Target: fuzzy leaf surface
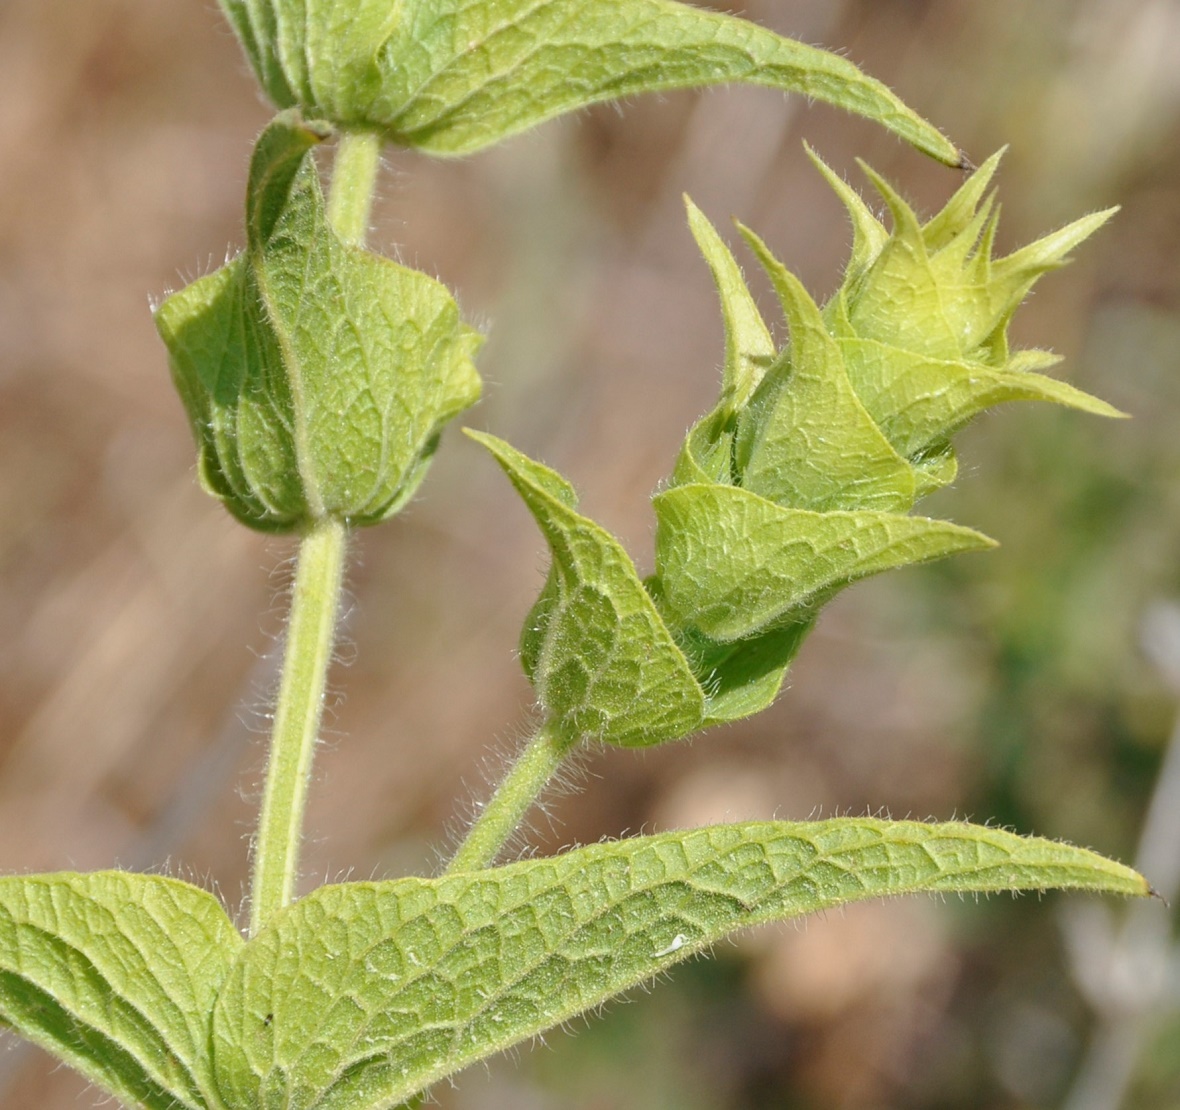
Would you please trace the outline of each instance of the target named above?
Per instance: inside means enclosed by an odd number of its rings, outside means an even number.
[[[1024,352],[1004,366],[994,367],[978,362],[937,359],[905,351],[879,341],[849,337],[838,340],[841,352],[861,402],[899,453],[913,459],[946,440],[977,414],[998,404],[1016,401],[1038,401],[1052,403],[1097,415],[1119,418],[1122,414],[1112,406],[1066,382],[1032,371],[1056,362],[1056,357],[1040,352]]]
[[[837,341],[830,335],[820,310],[799,281],[774,257],[758,237],[742,229],[769,276],[784,308],[791,332],[790,346],[768,372],[739,418],[735,462],[745,487],[772,501],[801,509],[907,511],[915,500],[915,482],[911,466],[894,449],[863,406],[851,382]]]
[[[744,20],[669,0],[220,0],[265,91],[279,108],[300,106],[305,114],[341,125],[377,129],[394,141],[441,155],[468,154],[564,113],[602,101],[628,97],[643,92],[732,83],[761,85],[822,100],[881,124],[922,151],[950,165],[960,164],[959,150],[886,88],[840,56],[788,39]]]
[[[521,644],[522,663],[537,692],[539,703],[564,736],[573,741],[590,738],[621,746],[646,746],[685,736],[699,728],[704,716],[704,697],[687,660],[668,631],[625,550],[606,530],[577,512],[573,490],[563,478],[493,436],[467,432],[490,451],[504,469],[542,531],[552,554],[551,570],[543,592],[526,621]]]
[[[221,1108],[209,1052],[210,1021],[215,998],[244,942],[215,897],[187,883],[165,877],[119,872],[0,877],[0,1021],[77,1069],[95,1084],[130,1106],[144,1106],[151,1110]]]
[[[815,613],[806,614],[743,640],[724,642],[710,639],[690,629],[682,630],[678,641],[692,663],[694,671],[707,694],[704,727],[731,722],[756,714],[773,703],[780,690],[788,669],[814,624]]]
[[[444,1076],[578,1015],[712,945],[735,930],[868,898],[915,892],[1039,890],[1061,887],[1143,896],[1149,888],[1135,872],[1078,848],[965,824],[930,825],[863,818],[818,822],[731,825],[604,843],[500,868],[445,877],[325,886],[277,915],[240,956],[215,1007],[212,1038],[221,1091],[228,1104],[260,1110],[372,1110],[395,1106]]]
[[[155,323],[170,351],[174,377],[198,444],[203,483],[242,521],[261,530],[289,531],[327,514],[361,525],[378,522],[395,513],[418,487],[443,425],[479,398],[479,381],[471,359],[481,339],[461,321],[451,293],[430,277],[341,241],[329,225],[311,149],[323,136],[322,125],[304,124],[295,113],[279,116],[259,138],[251,167],[247,213],[248,249],[228,265],[168,298],[157,311]]]
[[[800,618],[851,582],[891,569],[992,546],[993,542],[974,530],[922,517],[869,511],[837,511],[822,513],[781,507],[744,489],[731,486],[696,484],[675,487],[652,498],[657,517],[657,571],[663,599],[678,621],[722,642],[748,637],[789,617]]]

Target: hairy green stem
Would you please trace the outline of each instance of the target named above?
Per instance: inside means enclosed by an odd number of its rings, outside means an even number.
[[[347,535],[345,523],[326,517],[318,521],[302,538],[293,590],[280,687],[276,704],[259,826],[254,849],[250,930],[253,936],[276,911],[291,901],[297,870],[304,812],[313,756],[321,722],[327,672],[331,657],[342,578]]]
[[[447,868],[448,873],[482,869],[493,864],[500,851],[519,826],[524,815],[534,803],[573,746],[568,740],[559,737],[549,725],[545,725],[535,734],[485,806]]]
[[[297,876],[302,827],[314,750],[321,724],[327,673],[332,654],[347,542],[347,525],[327,516],[317,521],[302,537],[293,591],[280,686],[275,711],[261,811],[253,855],[250,933],[254,936],[273,913],[291,901]],[[336,232],[348,243],[360,246],[365,239],[380,153],[380,139],[370,132],[344,132],[338,142],[327,214]]]
[[[381,141],[378,133],[367,131],[344,131],[338,139],[327,213],[330,222],[338,235],[345,241],[353,245],[363,244],[368,228],[374,188],[380,160]]]

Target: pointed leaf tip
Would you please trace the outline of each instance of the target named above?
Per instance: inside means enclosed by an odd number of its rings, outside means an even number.
[[[743,929],[766,921],[791,919],[856,901],[908,893],[1076,889],[1145,896],[1148,884],[1135,872],[1080,848],[962,823],[932,824],[848,818],[804,823],[769,822],[727,825],[591,845],[556,856],[442,878],[325,886],[275,916],[238,960],[214,1010],[212,1036],[221,1090],[231,1106],[299,1106],[338,1110],[394,1106],[449,1074],[584,1013]]]
[[[549,546],[552,564],[542,593],[525,622],[521,640],[521,659],[544,713],[564,739],[572,743],[588,739],[625,747],[649,746],[685,737],[697,729],[704,718],[704,695],[685,656],[675,642],[625,550],[605,529],[576,511],[573,489],[565,479],[492,435],[467,432],[493,454],[524,501]]]
[[[949,165],[960,164],[961,152],[885,86],[842,57],[781,36],[734,16],[670,0],[444,0],[428,5],[377,0],[219,0],[261,84],[278,108],[299,104],[309,116],[380,130],[391,140],[443,155],[471,153],[569,111],[646,92],[734,83],[757,85],[818,99],[878,123],[927,154]]]
[[[747,403],[775,355],[774,342],[733,255],[704,213],[685,195],[685,201],[690,230],[710,270],[720,299],[725,330],[725,356],[721,401],[715,413],[718,420],[729,417]]]

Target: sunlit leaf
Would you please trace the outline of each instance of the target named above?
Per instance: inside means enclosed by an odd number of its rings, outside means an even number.
[[[78,1069],[90,1081],[128,1104],[158,1110],[220,1108],[209,1051],[210,1020],[215,998],[243,942],[218,901],[208,893],[172,878],[119,872],[0,877],[0,1021]]]
[[[281,913],[253,939],[231,973],[214,1013],[214,1049],[221,1092],[230,1105],[269,1110],[374,1110],[393,1106],[445,1076],[589,1010],[748,925],[795,917],[866,898],[915,892],[1038,890],[1059,887],[1143,896],[1148,886],[1136,873],[1079,848],[964,824],[933,825],[865,819],[838,819],[820,822],[730,825],[605,843],[505,867],[444,877],[326,886]]]
[[[553,559],[547,584],[524,625],[521,658],[545,713],[568,740],[589,738],[624,746],[645,746],[683,737],[699,727],[704,717],[704,696],[685,657],[671,637],[626,552],[603,528],[577,512],[572,488],[560,476],[492,436],[469,432],[503,467],[545,536]]]
[[[845,585],[883,571],[993,545],[978,532],[941,521],[901,514],[866,511],[822,513],[785,508],[746,490],[730,486],[697,484],[678,486],[653,498],[657,519],[657,574],[666,606],[680,622],[718,641],[732,641],[756,634],[787,618],[803,619]]]
[[[957,148],[883,86],[844,58],[786,38],[739,18],[666,0],[220,0],[260,82],[278,108],[299,106],[307,115],[340,125],[376,129],[394,141],[440,154],[468,154],[568,111],[645,92],[740,82],[800,93],[876,121],[928,154],[953,166],[962,160]]]

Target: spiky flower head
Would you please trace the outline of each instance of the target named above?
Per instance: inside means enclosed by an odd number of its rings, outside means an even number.
[[[865,166],[890,213],[893,227],[887,229],[859,196],[813,155],[813,160],[847,206],[855,232],[851,260],[838,291],[822,310],[754,232],[740,228],[781,301],[790,332],[789,344],[777,351],[732,256],[704,216],[689,203],[690,223],[720,290],[727,331],[727,354],[721,401],[688,435],[669,488],[657,495],[657,573],[651,584],[670,625],[706,670],[722,651],[752,651],[809,626],[821,604],[849,583],[879,571],[992,544],[972,529],[909,514],[917,499],[952,480],[957,468],[949,438],[971,417],[998,402],[1039,399],[1102,415],[1119,415],[1110,405],[1038,372],[1058,360],[1044,351],[1010,351],[1006,331],[1015,310],[1039,276],[1063,263],[1068,252],[1110,218],[1110,210],[1087,216],[1003,258],[993,256],[998,209],[987,190],[1000,158],[998,153],[973,173],[938,214],[924,224],[890,186]]]
[[[490,436],[478,435],[507,472],[546,537],[554,561],[522,635],[521,659],[551,726],[570,743],[587,737],[624,746],[660,743],[758,712],[773,701],[822,604],[849,583],[882,571],[993,544],[971,528],[910,514],[916,500],[955,475],[949,436],[979,410],[1002,401],[1033,398],[1110,416],[1115,409],[1066,384],[1035,372],[1055,360],[1044,352],[1010,352],[1005,332],[1014,310],[1035,281],[1110,215],[1089,216],[1006,257],[994,259],[995,204],[984,195],[998,159],[994,157],[971,177],[938,215],[923,225],[892,189],[869,171],[893,216],[887,229],[852,190],[817,162],[849,209],[856,232],[852,258],[840,289],[823,310],[753,232],[741,231],[773,283],[787,318],[791,340],[778,350],[729,250],[702,214],[689,203],[689,222],[717,283],[727,334],[722,394],[716,406],[689,432],[668,487],[657,494],[656,574],[642,582],[618,540],[577,511],[575,491],[561,476]]]

